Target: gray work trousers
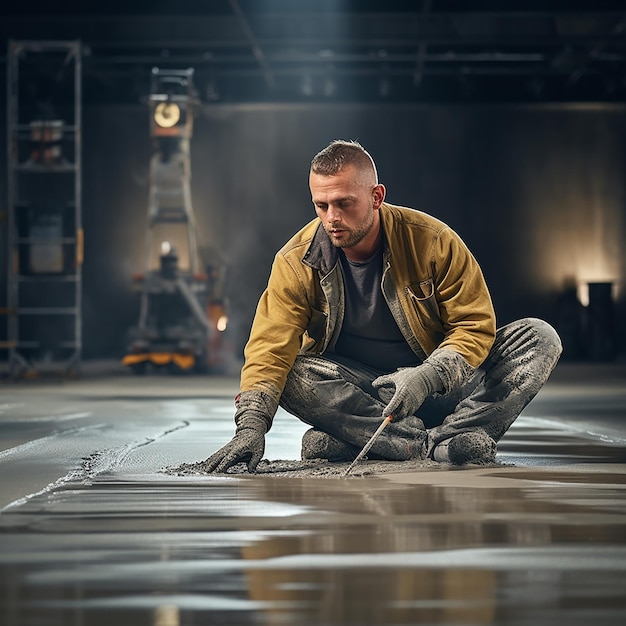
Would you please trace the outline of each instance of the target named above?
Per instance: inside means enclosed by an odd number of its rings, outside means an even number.
[[[369,457],[392,460],[430,457],[435,446],[461,432],[481,430],[498,442],[527,404],[531,401],[545,383],[556,364],[562,349],[558,334],[548,323],[535,318],[525,318],[509,324],[497,330],[494,343],[486,359],[463,386],[448,393],[429,396],[414,416],[391,422],[375,442]],[[299,355],[288,377],[280,402],[284,409],[306,423],[360,449],[364,446],[381,422],[385,403],[381,401],[375,388],[371,384],[374,379],[385,373],[352,360],[332,355]]]

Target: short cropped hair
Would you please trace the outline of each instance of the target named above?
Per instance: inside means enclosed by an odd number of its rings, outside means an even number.
[[[373,172],[376,184],[378,182],[376,166],[370,154],[356,141],[334,140],[325,148],[318,153],[311,161],[311,172],[325,176],[330,176],[335,175],[346,165],[353,165],[359,170],[365,172]]]

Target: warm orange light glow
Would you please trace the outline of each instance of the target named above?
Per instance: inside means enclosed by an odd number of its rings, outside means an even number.
[[[614,277],[594,277],[594,278],[577,281],[577,293],[578,299],[583,306],[589,306],[589,283],[612,283],[612,297],[614,301],[619,298],[619,285]]]
[[[178,123],[181,118],[181,113],[180,108],[176,103],[168,102],[159,102],[155,108],[154,115],[154,119],[157,125],[163,128],[172,128]]]
[[[225,331],[227,327],[228,319],[226,315],[223,315],[218,318],[216,326],[217,326],[217,330],[221,332]]]
[[[594,170],[586,166],[584,154],[559,152],[557,159],[555,155],[544,155],[544,159],[534,163],[535,172],[545,172],[543,177],[527,171],[520,171],[520,177],[524,176],[520,196],[524,210],[525,228],[516,233],[521,275],[532,278],[534,289],[543,292],[561,293],[575,285],[580,304],[589,305],[588,283],[613,283],[613,299],[620,299],[624,288],[623,193],[611,176],[612,168],[601,168],[602,160]],[[549,175],[551,183],[546,182]]]

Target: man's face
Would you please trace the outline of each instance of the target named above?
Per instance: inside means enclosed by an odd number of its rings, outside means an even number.
[[[361,175],[353,165],[346,165],[336,175],[326,176],[311,172],[309,179],[312,198],[316,213],[320,219],[333,245],[349,250],[360,244],[364,246],[372,236],[376,239],[378,232],[378,209],[384,198],[384,186],[375,184],[374,176]]]

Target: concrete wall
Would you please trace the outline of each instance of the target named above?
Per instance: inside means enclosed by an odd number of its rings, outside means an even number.
[[[579,281],[582,293],[586,281],[616,281],[617,314],[623,317],[626,226],[626,107],[589,106],[479,107],[387,105],[383,106],[317,105],[220,105],[204,107],[196,119],[192,144],[193,198],[203,240],[216,248],[229,267],[229,290],[238,349],[245,340],[256,302],[265,285],[274,253],[293,232],[314,216],[307,184],[309,159],[334,138],[358,139],[374,156],[390,202],[417,207],[446,221],[463,237],[482,265],[491,288],[500,324],[528,314],[558,321],[557,299],[568,280]],[[132,274],[142,270],[148,191],[148,162],[151,151],[147,110],[140,105],[125,107],[86,107],[84,114],[84,220],[86,240],[84,303],[84,341],[86,357],[108,357],[122,354],[126,329],[136,322],[138,301],[130,288]]]

